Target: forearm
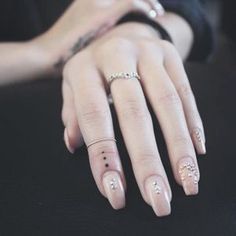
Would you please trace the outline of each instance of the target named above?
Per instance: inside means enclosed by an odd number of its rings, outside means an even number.
[[[48,76],[54,76],[59,73],[60,68],[60,60],[64,60],[58,56],[58,57],[43,47],[41,47],[37,40],[27,42],[23,43],[0,43],[0,85],[19,81],[26,80]],[[190,51],[193,40],[193,35],[190,27],[185,20],[175,14],[171,13],[167,13],[166,15],[158,19],[158,20],[169,33],[170,34],[177,49],[183,59],[185,59]],[[84,41],[81,36],[78,40],[78,42]],[[74,43],[79,47],[78,43]]]
[[[20,81],[24,80],[28,80],[41,77],[55,73],[52,68],[51,60],[47,53],[40,48],[35,45],[32,41],[21,43],[0,43],[0,85],[2,85]]]

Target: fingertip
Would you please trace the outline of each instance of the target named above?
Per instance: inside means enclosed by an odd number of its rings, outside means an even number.
[[[198,129],[194,129],[192,133],[192,139],[197,152],[200,155],[205,155],[206,153],[206,147],[205,142],[204,135],[202,130],[197,128]]]
[[[64,138],[65,144],[68,150],[71,154],[74,154],[75,150],[72,146],[71,147],[70,141],[67,130],[65,127],[64,134]]]
[[[115,171],[107,171],[103,176],[103,181],[102,179],[104,189],[106,194],[106,196],[112,206],[115,210],[121,209],[125,207],[125,192],[124,187],[119,174]]]

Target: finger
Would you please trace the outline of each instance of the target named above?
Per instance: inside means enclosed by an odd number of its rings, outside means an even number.
[[[112,26],[121,18],[125,15],[131,12],[140,12],[148,16],[149,16],[150,11],[153,9],[153,3],[150,3],[154,0],[146,0],[146,2],[142,0],[127,0],[123,1],[118,1],[112,6],[114,7],[109,9],[109,10],[111,14],[109,17],[109,20],[105,23],[108,25]],[[103,16],[102,19],[103,21]]]
[[[77,117],[85,143],[88,145],[97,140],[108,138],[114,138],[112,119],[106,94],[102,81],[98,72],[92,64],[91,66],[91,61],[81,55],[76,56],[75,62],[71,61],[71,67],[68,68],[64,74],[71,81],[74,95]],[[125,207],[125,179],[117,147],[115,142],[110,140],[104,140],[91,145],[88,149],[90,164],[95,181],[101,193],[106,197],[107,197],[114,209],[119,209]],[[79,64],[81,66],[77,69]],[[77,63],[74,66],[73,63]]]
[[[127,0],[125,1],[119,1],[119,3],[117,3],[121,8],[119,9],[122,9],[124,15],[125,14],[134,11],[140,11],[148,15],[151,9],[152,9],[152,5],[151,0],[146,1],[146,2],[142,0]]]
[[[148,97],[159,122],[165,138],[172,167],[177,182],[183,186],[186,195],[192,195],[198,193],[199,172],[194,148],[188,130],[182,106],[179,96],[165,70],[162,64],[162,59],[160,55],[160,51],[156,50],[154,45],[143,53],[139,63],[140,73],[143,79],[142,82],[145,92]]]
[[[173,45],[165,44],[164,48],[165,52],[165,56],[164,63],[166,70],[172,80],[181,99],[190,134],[191,134],[192,140],[199,155],[200,154],[205,154],[206,152],[205,141],[205,137],[204,130],[201,118],[197,107],[195,98],[192,91],[190,84],[181,59],[175,49],[173,49]]]
[[[74,100],[71,88],[70,88],[69,84],[64,81],[63,80],[62,88],[63,102],[62,115],[62,119],[65,127],[64,134],[64,139],[67,149],[73,154],[76,148],[80,147],[83,143],[82,135],[80,130],[76,116],[76,113],[74,104]]]
[[[149,12],[149,16],[152,18],[156,18],[157,16],[161,16],[163,15],[165,11],[163,7],[160,3],[159,1],[155,0],[144,0],[148,3],[149,3],[152,8],[151,12],[150,10]]]
[[[111,91],[119,122],[128,152],[131,159],[132,165],[137,182],[142,195],[146,202],[151,205],[157,216],[164,216],[170,214],[170,208],[171,192],[168,180],[160,158],[154,134],[152,122],[141,87],[137,79],[132,80],[118,79],[111,83]],[[101,69],[104,73],[104,76],[107,78],[115,72],[119,72],[136,71],[136,61],[129,59],[132,58],[132,54],[129,50],[125,50],[125,45],[121,44],[123,49],[119,48],[119,53],[114,61],[106,60],[102,63]],[[109,58],[109,53],[106,57]]]

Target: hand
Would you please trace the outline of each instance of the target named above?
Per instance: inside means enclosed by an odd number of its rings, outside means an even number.
[[[68,59],[81,50],[96,38],[108,31],[122,16],[131,11],[139,11],[148,14],[149,11],[155,7],[154,0],[79,0],[75,0],[68,9],[56,23],[45,33],[32,41],[33,45],[37,45],[45,52],[49,55],[50,59],[53,63],[54,69],[62,69],[62,67]]]
[[[168,179],[161,161],[154,133],[152,120],[144,97],[149,100],[162,129],[167,146],[171,164],[176,181],[183,186],[186,195],[193,195],[198,193],[199,170],[194,148],[194,144],[199,154],[205,154],[205,140],[203,126],[189,82],[183,66],[181,58],[173,45],[158,38],[157,33],[147,26],[136,23],[127,23],[112,30],[92,44],[86,49],[72,58],[66,65],[64,69],[63,90],[63,107],[62,116],[65,127],[65,141],[68,148],[72,153],[79,145],[78,141],[82,134],[84,140],[87,145],[95,140],[103,138],[115,138],[113,128],[111,115],[107,98],[108,87],[107,80],[112,73],[123,72],[138,72],[141,78],[140,82],[136,79],[129,80],[121,79],[114,80],[111,84],[111,93],[121,129],[130,158],[138,185],[144,200],[151,205],[158,216],[170,215],[170,203],[172,195]],[[112,141],[101,141],[88,148],[91,169],[97,185],[100,191],[110,202],[114,209],[125,207],[125,195],[126,183],[116,144]]]

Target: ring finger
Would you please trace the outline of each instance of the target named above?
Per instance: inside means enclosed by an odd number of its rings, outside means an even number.
[[[145,91],[155,112],[164,135],[167,146],[174,175],[178,183],[182,185],[186,194],[189,195],[197,194],[198,192],[199,171],[194,148],[188,129],[185,117],[181,100],[176,90],[163,65],[162,57],[160,56],[161,52],[154,46],[143,53],[139,63],[140,73],[143,78],[142,83]],[[151,61],[154,63],[146,63]]]

